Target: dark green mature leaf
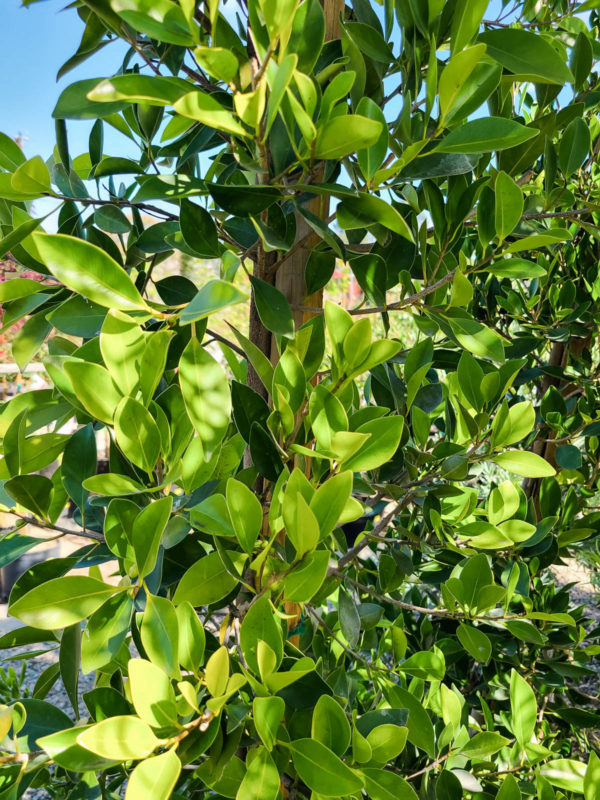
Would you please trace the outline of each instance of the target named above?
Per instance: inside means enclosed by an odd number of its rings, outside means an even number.
[[[253,295],[259,315],[264,326],[269,330],[279,335],[291,338],[294,333],[292,311],[286,298],[277,288],[254,276],[249,276],[253,289]]]
[[[591,144],[590,131],[585,121],[581,117],[576,117],[566,128],[561,138],[559,152],[559,162],[562,172],[568,177],[582,165],[589,152]]]
[[[510,28],[488,30],[479,35],[478,40],[486,44],[488,54],[513,73],[519,80],[540,83],[552,83],[560,85],[572,81],[573,77],[565,62],[557,51],[542,35],[529,31]]]
[[[281,198],[281,191],[274,187],[255,185],[226,185],[214,183],[208,185],[208,190],[216,203],[228,213],[241,217],[258,215]]]
[[[60,119],[95,119],[110,116],[124,109],[128,103],[124,99],[101,103],[88,99],[88,94],[97,86],[102,83],[103,78],[81,80],[70,85],[63,90],[53,111],[53,117]]]
[[[11,563],[40,543],[40,539],[23,535],[18,533],[7,533],[0,540],[0,569]]]
[[[412,232],[398,211],[381,198],[365,193],[360,193],[358,197],[344,197],[337,207],[337,218],[341,227],[345,229],[354,229],[377,223],[407,239],[413,241]]]
[[[497,117],[488,117],[467,122],[444,137],[435,147],[436,152],[443,153],[463,154],[484,153],[514,147],[539,135],[539,131],[525,126],[513,120]]]
[[[25,723],[18,733],[17,744],[22,752],[34,752],[39,749],[37,739],[73,726],[72,720],[59,708],[42,700],[30,698],[26,698],[21,701],[26,714]]]
[[[18,503],[39,517],[43,518],[45,517],[50,505],[53,488],[52,482],[46,477],[41,475],[22,475],[11,479],[5,482],[4,487],[5,491]]]
[[[210,213],[200,206],[184,198],[181,202],[180,225],[182,234],[186,243],[199,257],[212,258],[219,256],[217,229]]]
[[[88,424],[75,433],[69,440],[65,447],[61,464],[61,478],[68,495],[79,508],[83,518],[85,514],[85,504],[89,493],[82,486],[83,481],[96,473],[97,461],[95,436],[92,425]]]

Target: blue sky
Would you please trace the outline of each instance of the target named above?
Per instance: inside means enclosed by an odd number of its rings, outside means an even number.
[[[0,130],[12,137],[20,134],[25,138],[24,149],[28,157],[39,155],[46,158],[51,154],[55,139],[52,111],[61,90],[72,82],[85,78],[112,75],[118,68],[124,48],[118,43],[109,45],[69,73],[57,83],[56,75],[60,67],[77,49],[84,27],[75,10],[62,10],[69,0],[46,0],[32,3],[28,8],[23,7],[20,0],[2,0],[2,60],[3,68],[0,72]],[[71,155],[76,155],[86,150],[90,122],[68,121]],[[108,146],[107,150],[116,155],[117,151]],[[111,143],[107,131],[106,142]],[[122,136],[114,140],[122,143]]]

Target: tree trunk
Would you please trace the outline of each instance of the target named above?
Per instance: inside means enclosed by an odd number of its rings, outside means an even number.
[[[281,265],[275,276],[275,285],[285,296],[292,306],[295,328],[297,329],[312,316],[312,312],[306,312],[294,307],[304,304],[315,307],[323,307],[323,294],[322,290],[306,298],[305,268],[310,252],[319,240],[316,234],[311,234],[311,229],[302,215],[296,214],[296,232],[295,243],[307,237],[303,245]],[[339,21],[345,7],[345,0],[321,0],[325,17],[325,37],[326,41],[339,37]],[[309,210],[322,219],[329,217],[329,203],[327,198],[318,196],[309,205]],[[301,616],[301,607],[296,603],[285,603],[285,612],[292,616],[288,623],[288,628],[291,632],[297,627]],[[293,634],[288,638],[293,645],[299,646],[299,634]],[[271,357],[275,355],[273,341]]]

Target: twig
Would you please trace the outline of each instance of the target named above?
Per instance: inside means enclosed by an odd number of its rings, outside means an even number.
[[[83,205],[101,206],[106,205],[112,205],[135,208],[145,211],[149,213],[162,216],[169,220],[178,220],[177,216],[155,206],[143,203],[137,203],[133,201],[128,201],[121,198],[114,198],[106,200],[91,198],[73,198],[63,195],[50,192],[44,192],[43,196],[65,201],[80,203]]]
[[[58,532],[62,535],[72,535],[93,540],[100,543],[104,543],[104,535],[95,532],[86,530],[73,530],[42,521],[34,517],[24,515],[14,511],[8,512],[18,518],[23,520],[27,523],[39,528]],[[40,539],[40,543],[48,540]]]
[[[247,357],[243,350],[235,344],[215,331],[207,328],[205,332],[215,340],[221,342],[227,346],[243,358],[245,359]]]
[[[451,750],[450,752],[438,759],[437,759],[426,767],[406,777],[405,780],[411,781],[420,776],[430,771],[438,766],[447,760],[452,754]]]

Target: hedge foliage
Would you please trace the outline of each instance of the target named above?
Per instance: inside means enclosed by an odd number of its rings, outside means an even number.
[[[69,7],[83,22],[82,40],[59,74],[64,76],[102,48],[115,55],[115,75],[70,83],[57,98],[55,152],[28,159],[7,135],[0,136],[0,252],[42,280],[14,277],[0,285],[5,328],[27,319],[13,340],[13,357],[21,368],[40,352],[53,388],[19,393],[0,408],[2,503],[17,522],[0,540],[2,566],[40,544],[22,528],[32,521],[51,538],[66,534],[60,517],[70,502],[83,546],[70,556],[43,561],[22,575],[11,592],[9,611],[25,625],[0,639],[3,648],[46,643],[59,654],[28,697],[0,709],[0,797],[15,800],[30,786],[70,800],[226,798],[265,800],[335,797],[380,800],[600,798],[598,683],[592,661],[600,651],[598,623],[557,584],[551,568],[599,536],[600,405],[597,335],[600,307],[598,1],[352,0],[352,4],[314,0],[75,0]],[[181,275],[154,272],[173,253],[215,262],[215,278],[199,286]],[[353,308],[322,300],[336,268],[352,272],[365,297]],[[246,304],[249,327],[223,336],[212,328],[235,304]],[[43,698],[59,678],[73,706],[73,720]],[[413,347],[392,335],[397,313],[410,314],[418,338]],[[110,441],[109,471],[97,472],[96,433],[104,429]],[[71,153],[69,137],[75,125],[89,128],[88,151]],[[104,151],[103,133],[122,136],[124,153]],[[94,689],[79,695],[80,673],[95,673]]]

